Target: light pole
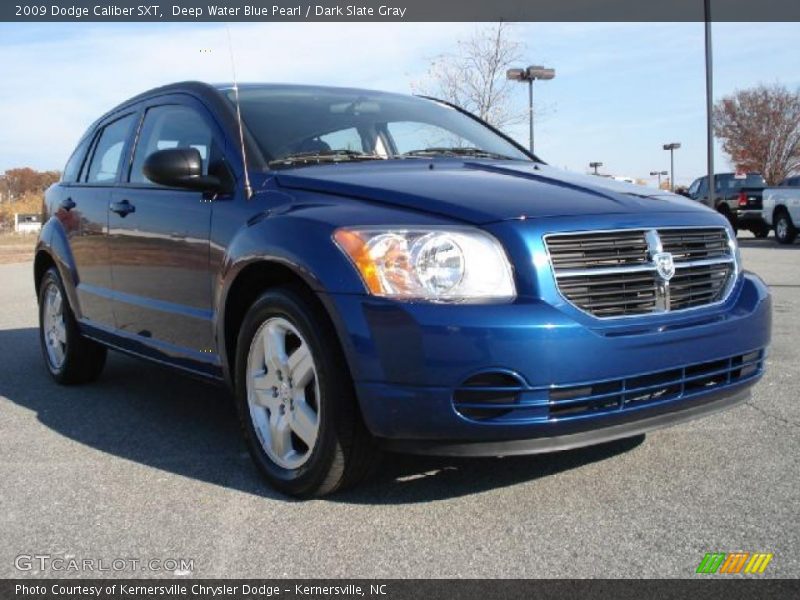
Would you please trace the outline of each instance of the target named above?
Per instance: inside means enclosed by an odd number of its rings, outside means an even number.
[[[658,188],[660,191],[661,187],[661,177],[668,175],[667,171],[651,171],[649,176],[657,176],[658,178]]]
[[[590,168],[594,169],[594,175],[598,175],[598,168],[604,165],[603,164],[602,162],[590,162],[589,164]]]
[[[708,203],[711,208],[715,208],[715,199],[714,195],[715,191],[713,127],[713,67],[712,44],[711,15],[711,0],[704,0],[705,40],[706,97],[707,158],[708,182]]]
[[[674,150],[681,148],[681,144],[676,142],[672,143],[664,144],[662,149],[670,151],[670,191],[674,192],[675,185],[674,162]]]
[[[515,68],[507,70],[507,79],[512,81],[527,82],[528,86],[529,114],[529,149],[531,154],[534,154],[534,124],[533,101],[533,82],[536,80],[552,80],[555,76],[555,69],[551,68],[546,68],[541,65],[532,65],[526,68]]]

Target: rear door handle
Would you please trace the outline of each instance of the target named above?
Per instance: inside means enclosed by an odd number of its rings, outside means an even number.
[[[76,204],[72,199],[71,197],[68,197],[60,203],[60,208],[66,211],[70,211],[71,209],[75,208]]]
[[[110,206],[110,210],[115,213],[124,218],[129,213],[135,212],[135,206],[126,199],[123,200],[112,202]]]

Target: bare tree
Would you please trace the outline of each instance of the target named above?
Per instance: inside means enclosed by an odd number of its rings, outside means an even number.
[[[778,84],[770,86],[763,85],[740,91],[722,99],[716,104],[713,115],[715,135],[723,140],[723,148],[738,170],[761,173],[770,185],[777,185],[787,176],[800,170],[800,91],[792,92]]]
[[[506,23],[500,23],[477,30],[467,39],[457,41],[455,52],[440,55],[433,59],[425,79],[418,87],[419,92],[446,100],[474,114],[501,129],[524,120],[525,113],[513,109],[511,101],[512,84],[506,78],[506,70],[516,65],[520,60],[521,44],[514,39],[512,27]]]

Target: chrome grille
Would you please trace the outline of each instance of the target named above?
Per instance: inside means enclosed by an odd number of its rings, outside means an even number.
[[[722,301],[729,290],[736,274],[735,258],[725,228],[700,228],[688,229],[666,228],[660,229],[550,234],[544,237],[559,292],[575,306],[597,317],[608,318],[696,308]],[[660,274],[655,259],[674,265],[674,273],[671,277],[666,266]]]
[[[649,261],[648,252],[648,246],[641,231],[614,233],[595,233],[578,236],[553,236],[548,239],[548,244],[552,261],[554,267],[567,269],[578,268],[593,268],[645,264]]]
[[[730,254],[726,230],[718,228],[714,229],[674,230],[658,230],[662,246],[664,252],[671,252],[676,261],[701,260],[719,258],[728,258]]]
[[[720,263],[720,264],[691,267],[676,270],[676,275],[669,281],[670,306],[671,310],[677,310],[705,305],[719,300],[721,291],[723,290],[733,271],[733,266],[729,263]]]

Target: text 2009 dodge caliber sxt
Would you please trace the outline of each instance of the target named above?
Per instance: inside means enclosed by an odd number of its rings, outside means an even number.
[[[675,195],[553,169],[480,120],[441,101],[364,90],[280,85],[215,86],[183,82],[146,92],[113,109],[90,127],[66,165],[62,180],[46,192],[47,220],[38,243],[35,265],[43,354],[50,372],[61,383],[83,383],[99,376],[109,347],[228,384],[234,390],[243,431],[256,464],[276,488],[300,496],[320,495],[354,482],[367,472],[381,447],[411,452],[453,455],[504,455],[554,451],[631,436],[740,403],[763,372],[771,325],[770,295],[762,281],[742,269],[735,236],[726,220],[714,211]]]

